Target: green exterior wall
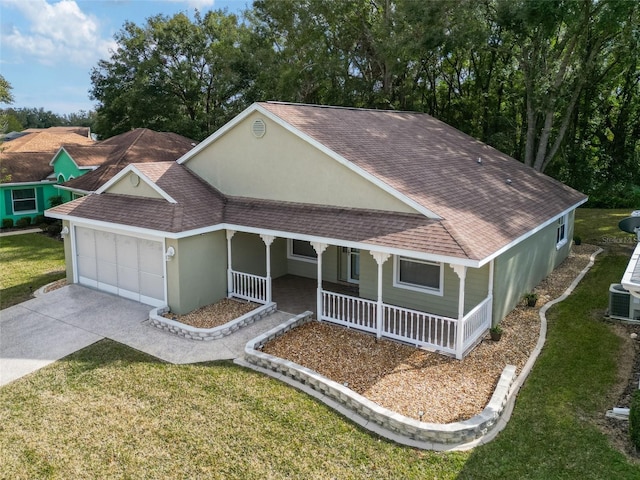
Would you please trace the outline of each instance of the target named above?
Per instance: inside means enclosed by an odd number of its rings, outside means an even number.
[[[53,169],[56,179],[57,180],[61,174],[64,178],[63,182],[72,178],[76,178],[90,171],[89,169],[80,169],[71,158],[65,150],[60,150],[57,155],[53,159]]]
[[[400,288],[393,286],[393,255],[383,264],[383,301],[389,304],[412,309],[424,311],[438,315],[457,318],[458,314],[459,288],[459,277],[448,264],[443,264],[444,274],[444,281],[443,296]],[[465,315],[488,296],[489,274],[489,265],[479,269],[468,268],[465,283]],[[360,258],[360,296],[372,300],[377,300],[377,263],[368,251],[361,251]]]
[[[44,184],[40,182],[26,183],[12,186],[0,185],[0,221],[6,218],[13,219],[14,223],[19,219],[25,217],[29,217],[33,223],[34,216],[43,215],[45,210],[50,207],[50,199],[60,195],[60,191],[51,184]],[[12,190],[20,190],[25,188],[35,188],[37,211],[29,213],[21,213],[13,211]]]
[[[531,291],[568,256],[573,236],[575,210],[568,215],[566,227],[567,231],[567,243],[556,251],[556,244],[557,222],[553,223],[501,255],[495,260],[494,289],[493,324],[497,323],[505,317],[521,300],[524,294]]]
[[[171,310],[176,313],[183,314],[225,298],[227,294],[226,257],[226,240],[224,231],[219,231],[176,240],[166,239],[166,248],[173,246],[177,254],[167,263],[168,303]]]

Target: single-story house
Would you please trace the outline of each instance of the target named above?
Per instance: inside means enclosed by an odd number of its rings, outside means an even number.
[[[575,209],[587,200],[584,195],[433,118],[420,113],[265,102],[251,106],[177,161],[128,165],[90,195],[49,210],[46,215],[64,220],[68,280],[183,313],[229,296],[267,303],[273,301],[273,282],[286,275],[310,278],[317,282],[317,297],[314,303],[316,317],[461,358],[539,282],[567,257],[570,251]],[[350,295],[332,286],[351,285]]]
[[[31,220],[36,216],[44,214],[44,210],[50,206],[50,200],[60,194],[55,188],[56,181],[49,163],[52,157],[61,145],[90,145],[94,143],[91,137],[89,127],[52,127],[47,129],[30,129],[17,135],[7,136],[2,144],[0,155],[0,220],[9,219],[15,221],[28,216]]]

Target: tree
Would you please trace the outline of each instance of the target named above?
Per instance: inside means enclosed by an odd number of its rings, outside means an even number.
[[[91,78],[92,82],[91,97],[100,102],[97,111],[97,129],[106,137],[137,127],[145,127],[176,132],[195,139],[202,139],[236,115],[248,103],[243,93],[250,80],[246,74],[246,58],[240,48],[246,28],[238,23],[237,17],[220,11],[210,11],[203,16],[196,12],[193,22],[182,12],[170,18],[160,15],[148,19],[143,28],[128,21],[116,36],[118,47],[109,60],[102,60],[92,71]]]
[[[0,103],[10,104],[13,103],[14,99],[11,92],[12,87],[8,81],[0,73]]]

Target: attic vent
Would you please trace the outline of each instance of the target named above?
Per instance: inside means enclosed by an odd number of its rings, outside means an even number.
[[[258,119],[253,122],[252,127],[252,131],[253,135],[257,138],[261,138],[265,135],[266,131],[266,125],[263,120],[259,119]]]

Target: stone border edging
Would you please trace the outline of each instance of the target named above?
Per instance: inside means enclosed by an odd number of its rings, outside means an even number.
[[[591,254],[589,262],[562,294],[558,297],[549,301],[539,309],[539,314],[541,322],[539,338],[537,343],[528,360],[513,385],[502,417],[497,427],[487,434],[478,444],[486,443],[492,440],[499,432],[503,430],[509,420],[513,410],[516,396],[532,369],[546,341],[547,325],[546,312],[554,305],[564,300],[569,296],[595,263],[596,256],[605,251],[599,247],[595,252]],[[466,445],[462,449],[467,449],[472,448],[477,445]]]
[[[276,357],[260,351],[266,343],[294,328],[310,321],[312,312],[305,312],[276,327],[248,342],[245,348],[244,361],[236,361],[236,363],[253,368],[285,381],[289,384],[314,396],[365,428],[398,443],[424,449],[445,449],[450,446],[482,437],[496,424],[507,402],[512,383],[516,377],[515,373],[516,367],[509,365],[505,367],[489,402],[480,414],[464,421],[445,424],[439,424],[424,422],[399,414],[381,406],[348,388],[313,371],[294,362]]]
[[[149,321],[152,326],[187,339],[202,341],[209,341],[218,339],[231,334],[241,328],[251,324],[273,313],[277,310],[277,304],[273,302],[261,306],[231,321],[219,326],[207,329],[195,327],[188,325],[164,317],[161,315],[169,310],[168,306],[159,307],[151,310],[149,314]]]
[[[546,313],[550,307],[566,299],[573,291],[594,264],[596,256],[604,250],[600,247],[590,257],[590,261],[561,295],[542,306],[539,312],[541,323],[540,332],[537,344],[519,375],[515,378],[515,366],[511,373],[514,377],[505,381],[509,374],[506,367],[490,401],[481,414],[466,421],[456,423],[463,424],[483,415],[499,395],[498,388],[507,390],[492,426],[481,431],[481,435],[470,441],[454,443],[434,442],[413,439],[402,435],[362,416],[351,408],[346,407],[342,398],[332,399],[322,391],[318,391],[311,380],[305,382],[289,375],[297,367],[308,371],[318,377],[325,378],[318,374],[294,363],[281,359],[282,365],[279,371],[251,363],[247,357],[247,351],[254,350],[257,357],[264,359],[268,357],[276,358],[257,350],[252,347],[263,345],[277,336],[311,320],[311,312],[305,312],[249,342],[245,348],[245,358],[233,360],[237,364],[258,371],[284,382],[321,401],[355,423],[381,436],[401,444],[417,448],[441,451],[467,450],[491,441],[504,429],[512,414],[518,392],[531,371],[546,341],[547,324]],[[404,417],[392,411],[393,417]],[[338,387],[346,388],[335,382],[330,381]],[[441,427],[444,425],[426,424]],[[354,395],[359,395],[349,390]],[[375,404],[379,408],[383,408]]]

